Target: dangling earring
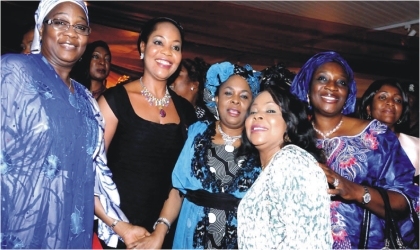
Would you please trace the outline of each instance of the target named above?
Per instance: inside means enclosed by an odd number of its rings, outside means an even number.
[[[311,107],[310,102],[309,95],[307,93],[307,99],[308,107]]]
[[[292,141],[290,139],[287,133],[284,137],[284,142],[288,142],[287,143]]]
[[[215,107],[216,115],[215,116],[216,120],[219,120],[219,114],[218,109],[219,108]]]
[[[143,60],[144,58],[144,53],[141,53],[140,55],[140,59]]]
[[[371,115],[369,114],[368,113],[367,119],[370,120],[372,119]]]
[[[77,61],[81,62],[82,61],[82,57]]]
[[[400,118],[397,122],[397,124],[401,124],[402,122],[402,120]]]

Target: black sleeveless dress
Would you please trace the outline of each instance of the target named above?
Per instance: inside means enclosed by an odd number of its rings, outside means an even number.
[[[132,224],[145,227],[149,232],[153,232],[153,225],[159,217],[160,212],[172,186],[171,177],[173,169],[186,139],[187,127],[197,119],[192,105],[187,101],[170,90],[171,99],[174,103],[181,120],[180,124],[159,124],[145,120],[137,115],[132,107],[127,93],[123,85],[118,85],[107,90],[103,94],[113,112],[118,119],[118,125],[107,154],[109,167],[113,175],[113,179],[118,189],[120,196],[122,210]],[[166,236],[163,248],[171,248],[175,228],[175,224],[171,228],[171,233]],[[125,248],[124,243],[120,242],[116,248]]]

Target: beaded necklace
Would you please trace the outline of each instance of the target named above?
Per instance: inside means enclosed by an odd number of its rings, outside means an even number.
[[[228,152],[232,152],[234,151],[234,147],[233,144],[236,140],[241,138],[242,136],[243,135],[234,136],[230,136],[223,132],[223,130],[221,128],[220,124],[218,124],[218,129],[221,134],[223,139],[225,143],[225,150]]]
[[[160,99],[156,98],[153,94],[152,95],[149,91],[145,86],[142,81],[142,76],[140,79],[140,83],[143,89],[142,89],[141,93],[146,99],[148,103],[149,101],[150,106],[157,106],[161,117],[166,117],[166,113],[163,109],[164,105],[166,107],[168,107],[171,96],[170,95],[167,86],[166,89],[166,93],[164,97]]]
[[[329,136],[335,132],[339,129],[343,121],[342,118],[340,121],[335,128],[334,128],[328,132],[324,134],[324,133],[319,130],[315,128],[314,122],[312,122],[312,125],[315,131],[322,136],[323,136],[324,141]]]

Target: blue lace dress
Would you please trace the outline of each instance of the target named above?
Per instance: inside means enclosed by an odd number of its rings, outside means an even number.
[[[74,88],[73,95],[56,73],[54,69],[40,53],[36,55],[6,55],[1,57],[1,141],[0,160],[1,182],[1,248],[50,248],[54,249],[69,248],[91,248],[94,216],[94,192],[100,196],[107,212],[113,203],[102,199],[108,195],[107,190],[115,195],[113,199],[118,203],[118,194],[110,178],[103,147],[103,121],[96,103],[90,93],[79,83],[72,81]],[[110,210],[117,211],[119,207],[115,206]],[[113,218],[125,219],[117,216]]]
[[[229,153],[224,150],[224,145],[219,145],[213,144],[211,138],[215,132],[215,122],[208,125],[203,122],[197,122],[189,127],[187,140],[175,166],[172,176],[173,187],[185,194],[190,190],[204,190],[211,193],[218,194],[223,193],[232,195],[241,199],[249,188],[257,178],[261,170],[260,164],[253,157],[245,158],[239,158],[236,163],[233,156],[236,151]],[[177,249],[208,248],[216,248],[233,249],[238,247],[237,242],[237,209],[223,210],[210,206],[201,206],[196,204],[185,198],[182,205],[175,234],[173,248]]]
[[[324,140],[320,139],[317,140],[317,145],[325,150],[327,158],[327,165],[343,177],[356,183],[363,184],[370,186],[378,186],[390,190],[402,193],[418,212],[419,192],[418,186],[414,185],[412,179],[415,170],[400,144],[396,135],[383,124],[377,120],[373,120],[362,132],[354,136],[342,136]],[[338,200],[333,200],[330,207],[331,213],[331,223],[334,242],[333,249],[341,249],[358,248],[361,226],[363,215],[363,208],[355,203],[345,203]],[[384,247],[384,221],[372,213],[369,235],[368,249],[376,249]],[[414,238],[413,225],[410,216],[398,222],[404,239],[408,241]]]

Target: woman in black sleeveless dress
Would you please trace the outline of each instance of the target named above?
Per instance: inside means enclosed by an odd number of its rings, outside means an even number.
[[[182,58],[183,29],[178,22],[168,18],[156,18],[147,22],[143,28],[138,41],[138,46],[144,65],[144,73],[143,77],[134,81],[108,89],[98,101],[106,122],[105,131],[105,141],[108,158],[108,165],[111,170],[121,198],[121,208],[131,223],[145,228],[151,232],[172,186],[171,179],[172,171],[186,138],[188,126],[197,120],[193,105],[167,88],[167,80],[177,69]],[[171,249],[173,236],[168,235],[162,247]],[[119,242],[117,248],[126,248],[123,242]]]

